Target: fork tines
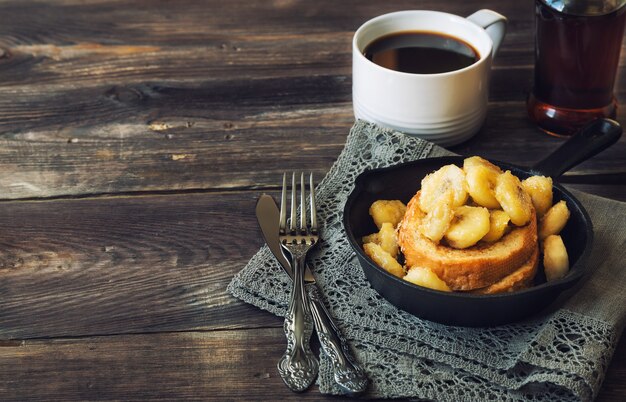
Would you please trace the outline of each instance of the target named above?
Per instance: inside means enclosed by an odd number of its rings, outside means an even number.
[[[297,218],[297,196],[296,173],[292,172],[291,195],[291,208],[289,220],[287,220],[287,177],[285,172],[283,175],[283,179],[280,208],[280,231],[282,235],[288,233],[294,235],[316,234],[318,229],[317,225],[315,196],[313,180],[313,173],[309,174],[309,208],[310,226],[307,222],[307,211],[306,190],[304,173],[300,173],[300,224],[296,228]]]

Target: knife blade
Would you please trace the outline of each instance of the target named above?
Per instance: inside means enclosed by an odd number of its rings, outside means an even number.
[[[364,392],[369,382],[364,370],[360,367],[354,358],[347,342],[334,322],[324,304],[319,290],[315,284],[315,280],[307,264],[304,278],[307,283],[308,302],[313,316],[315,328],[323,350],[332,359],[333,376],[335,381],[345,392],[355,395]],[[264,194],[259,197],[256,207],[256,216],[262,232],[263,237],[271,252],[288,275],[293,279],[291,265],[285,257],[283,253],[279,238],[279,209],[274,200],[271,196]]]
[[[281,266],[289,276],[293,279],[293,274],[290,263],[285,257],[282,250],[279,239],[279,210],[273,198],[266,194],[262,194],[259,199],[256,206],[256,217],[262,232],[263,237],[270,250]],[[308,265],[306,267],[304,279],[307,283],[316,282]]]

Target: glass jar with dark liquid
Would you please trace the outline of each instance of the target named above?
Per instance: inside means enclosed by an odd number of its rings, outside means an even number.
[[[536,26],[534,87],[528,99],[527,105],[529,116],[546,132],[556,135],[571,135],[587,122],[599,117],[615,117],[617,105],[613,91],[626,19],[626,0],[536,0],[535,10]]]

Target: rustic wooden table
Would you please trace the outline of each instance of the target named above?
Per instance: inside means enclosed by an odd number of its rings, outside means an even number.
[[[360,24],[373,16],[402,9],[436,9],[466,16],[481,8],[491,8],[509,17],[509,31],[494,65],[488,120],[479,135],[453,150],[528,165],[538,160],[562,143],[539,132],[525,117],[525,101],[533,70],[533,1],[341,1],[158,1],[74,0],[29,2],[0,0],[0,190],[3,200],[0,214],[0,400],[43,399],[324,399],[314,390],[298,396],[285,389],[275,367],[285,345],[281,319],[236,300],[226,292],[226,285],[263,243],[254,216],[255,200],[262,191],[275,195],[283,170],[311,170],[322,178],[340,152],[353,119],[351,99],[351,35]],[[573,187],[619,200],[626,200],[626,137],[616,145],[574,169],[563,178]],[[626,400],[626,340],[622,337],[598,400]],[[626,102],[626,70],[621,67],[616,95]],[[626,124],[626,114],[621,110],[618,119]]]

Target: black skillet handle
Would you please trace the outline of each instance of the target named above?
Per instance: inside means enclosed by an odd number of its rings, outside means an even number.
[[[602,151],[618,141],[622,134],[622,128],[619,123],[613,120],[605,118],[601,118],[590,122],[546,158],[534,165],[531,169],[553,178],[557,178],[565,172]]]

